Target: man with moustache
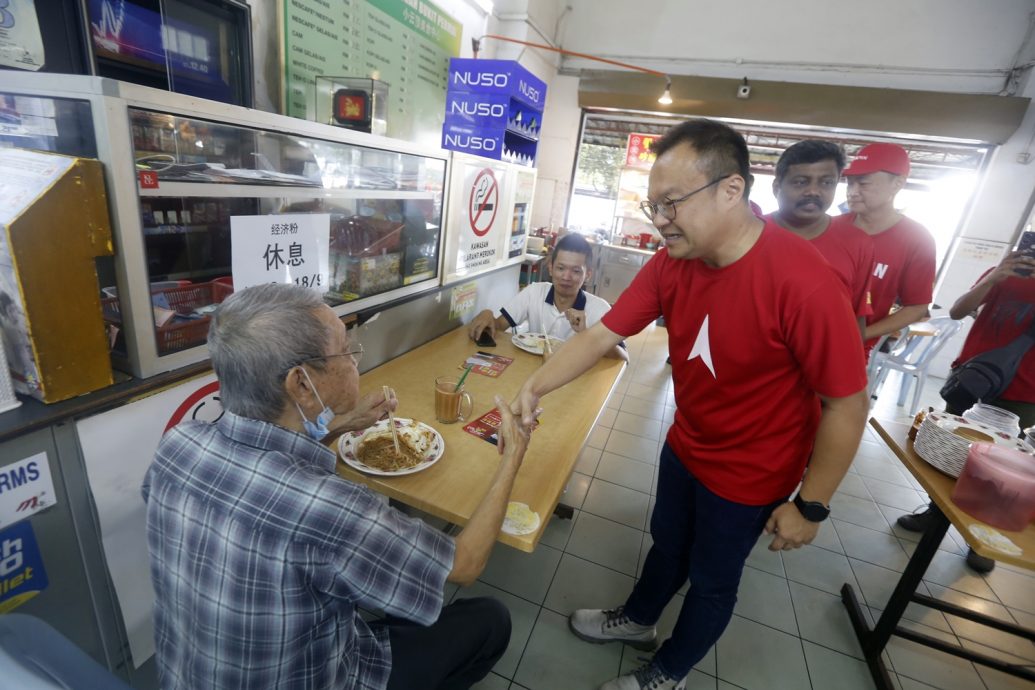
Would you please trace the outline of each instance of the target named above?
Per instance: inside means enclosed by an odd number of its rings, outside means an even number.
[[[925,227],[894,209],[895,196],[905,186],[910,169],[909,154],[900,146],[888,143],[876,143],[864,146],[844,172],[848,180],[847,201],[850,212],[835,218],[831,224],[837,227],[856,227],[869,235],[873,243],[874,265],[871,282],[872,313],[867,317],[864,335],[867,351],[871,350],[881,337],[897,332],[926,317],[932,297],[935,274],[935,241]],[[891,311],[895,304],[901,305],[896,312]]]
[[[873,266],[873,245],[869,237],[859,229],[846,224],[833,224],[831,218],[826,212],[833,203],[836,188],[845,165],[845,156],[840,147],[830,142],[815,140],[804,140],[787,148],[776,163],[773,192],[779,204],[779,210],[767,217],[784,228],[811,242],[827,260],[847,287],[861,332],[865,327],[865,318],[872,313],[870,298],[870,277]]]
[[[745,561],[763,530],[773,535],[770,550],[790,550],[811,542],[829,512],[828,503],[850,465],[863,431],[868,404],[864,366],[858,357],[831,357],[829,353],[857,350],[859,340],[846,290],[818,252],[804,240],[755,216],[748,205],[749,157],[744,138],[725,124],[700,118],[674,127],[653,146],[658,156],[649,175],[648,199],[640,206],[665,240],[665,248],[651,258],[601,321],[576,335],[527,380],[513,404],[527,426],[534,423],[539,399],[581,374],[618,343],[663,316],[667,323],[677,411],[660,457],[657,496],[651,519],[652,545],[632,594],[614,609],[577,609],[568,624],[579,638],[596,643],[619,641],[647,650],[656,646],[656,624],[665,606],[685,583],[691,583],[672,634],[646,666],[606,683],[601,690],[669,690],[685,687],[687,674],[721,636],[731,618]],[[794,501],[789,501],[808,466],[808,472]]]

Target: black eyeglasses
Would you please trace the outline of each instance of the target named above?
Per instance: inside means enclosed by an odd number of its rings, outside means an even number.
[[[308,358],[298,362],[295,366],[313,361],[326,360],[335,357],[352,356],[354,363],[358,364],[361,359],[364,352],[363,344],[359,343],[355,343],[352,348],[344,352],[327,355]]]
[[[659,202],[643,201],[640,204],[640,208],[648,219],[653,222],[656,216],[660,215],[667,220],[674,220],[676,213],[675,205],[706,189],[717,184],[732,175],[728,174],[715,179],[703,186],[690,192],[683,196],[673,200],[664,200]]]

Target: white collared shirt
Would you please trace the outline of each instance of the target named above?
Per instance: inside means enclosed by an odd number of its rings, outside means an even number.
[[[500,310],[500,314],[510,323],[511,329],[517,332],[522,324],[527,324],[528,333],[543,333],[562,340],[570,339],[575,333],[564,313],[558,310],[554,303],[554,288],[551,282],[538,282],[530,285],[521,291]],[[608,302],[580,289],[572,308],[585,311],[586,327],[591,326],[600,320],[611,308]]]

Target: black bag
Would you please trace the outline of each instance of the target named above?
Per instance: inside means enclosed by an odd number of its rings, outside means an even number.
[[[1035,319],[1028,330],[1006,345],[976,355],[952,370],[940,392],[941,396],[951,408],[966,410],[979,401],[990,402],[1004,393],[1009,386],[1023,358],[1035,343]]]

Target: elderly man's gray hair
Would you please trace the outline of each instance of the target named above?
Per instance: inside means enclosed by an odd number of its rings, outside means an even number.
[[[236,292],[220,305],[212,320],[208,336],[208,347],[213,367],[220,383],[220,398],[224,409],[241,416],[268,421],[277,420],[287,402],[283,388],[286,372],[304,360],[324,356],[331,342],[327,326],[318,318],[317,311],[324,303],[321,297],[310,289],[284,284],[265,284]],[[317,369],[325,364],[319,360],[311,364]]]

